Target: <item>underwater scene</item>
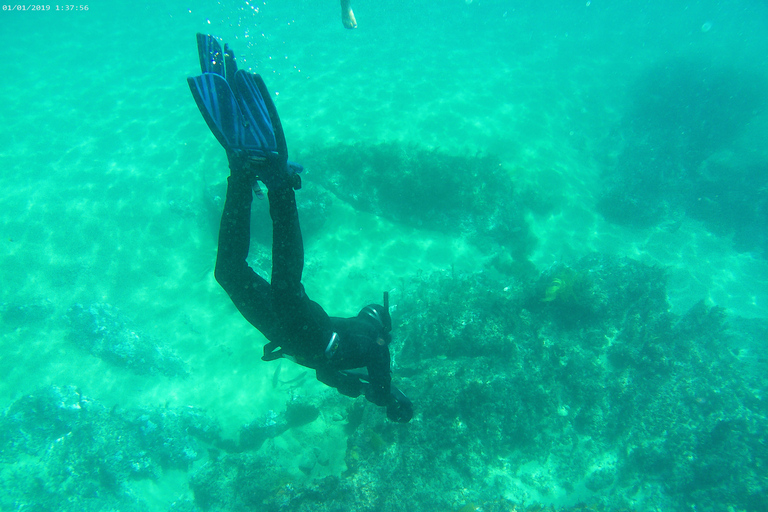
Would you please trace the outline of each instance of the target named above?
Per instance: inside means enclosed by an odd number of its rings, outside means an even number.
[[[430,0],[352,0],[356,29],[346,28],[338,0],[162,0],[139,2],[97,0],[81,5],[3,5],[0,22],[3,76],[0,91],[0,511],[280,512],[442,512],[627,511],[765,512],[768,508],[768,7],[764,0]],[[413,420],[397,424],[365,397],[351,398],[318,381],[314,371],[285,359],[261,361],[266,339],[240,313],[214,277],[219,226],[227,188],[227,156],[199,113],[186,79],[201,73],[195,33],[211,34],[234,51],[240,68],[261,74],[281,117],[290,159],[305,166],[297,201],[305,248],[305,292],[332,316],[349,317],[389,293],[392,380],[413,402]],[[267,196],[253,195],[249,266],[269,280],[272,232]]]

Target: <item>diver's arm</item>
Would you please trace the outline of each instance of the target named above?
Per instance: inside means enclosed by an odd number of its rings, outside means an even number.
[[[389,402],[387,405],[387,417],[392,421],[400,423],[407,423],[412,419],[414,411],[413,410],[413,405],[406,395],[392,384],[391,389],[391,397]]]
[[[368,367],[369,386],[366,390],[366,398],[373,403],[380,406],[384,406],[388,404],[391,398],[390,391],[391,382],[390,359],[390,354],[388,346],[384,345],[376,345],[372,351],[372,359]]]
[[[327,367],[321,367],[316,369],[316,375],[318,380],[323,383],[338,390],[342,394],[354,398],[358,397],[363,393],[364,389],[367,384],[363,383],[358,376]]]
[[[387,417],[392,421],[400,423],[408,423],[413,416],[413,404],[404,393],[391,383],[390,358],[388,345],[376,346],[372,363],[368,366],[369,384],[365,391],[368,400],[380,406],[386,406]]]

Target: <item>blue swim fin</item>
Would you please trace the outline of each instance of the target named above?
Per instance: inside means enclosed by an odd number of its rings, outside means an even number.
[[[238,165],[253,165],[253,160],[267,160],[261,164],[258,179],[270,187],[292,186],[295,190],[301,187],[298,174],[303,170],[302,166],[287,161],[287,145],[278,113],[261,76],[237,69],[234,53],[226,44],[223,50],[220,43],[213,36],[197,33],[198,52],[202,75],[188,78],[188,84],[198,107],[211,131],[227,152],[232,167],[234,158]]]
[[[224,68],[225,56],[220,44],[216,39],[209,35],[197,33],[197,39],[199,59],[202,73],[214,73],[225,78],[225,72]]]
[[[224,50],[225,77],[230,86],[237,95],[237,87],[235,84],[235,78],[237,70],[237,66],[234,53],[225,43]]]
[[[237,91],[235,83],[235,75],[237,71],[237,66],[234,52],[225,43],[223,52],[221,45],[213,36],[197,33],[198,52],[202,74],[213,73],[224,77],[237,97]]]
[[[257,143],[255,134],[249,125],[245,122],[234,94],[225,79],[220,75],[213,73],[206,73],[200,76],[188,78],[188,84],[199,109],[212,132],[223,147],[228,150],[237,150],[260,149],[261,145]]]
[[[287,145],[282,125],[277,110],[266,86],[260,75],[248,73],[240,69],[236,75],[237,88],[239,92],[243,111],[247,113],[247,121],[253,125],[257,134],[257,139],[264,144],[264,149],[279,157],[281,161],[287,168],[289,174],[300,174],[304,167],[297,163],[287,160]]]
[[[254,75],[240,69],[236,74],[236,86],[239,93],[246,122],[251,125],[263,150],[274,152],[279,152],[276,137],[275,123],[271,117],[271,113],[267,105],[265,97],[271,101],[265,86],[261,89],[258,84],[264,84],[259,75]],[[282,134],[282,128],[278,131]]]

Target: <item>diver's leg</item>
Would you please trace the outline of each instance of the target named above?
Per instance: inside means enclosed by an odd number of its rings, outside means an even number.
[[[341,0],[341,14],[343,26],[348,29],[353,29],[357,28],[357,23],[352,9],[350,0]]]
[[[296,344],[294,350],[308,357],[322,356],[331,334],[329,317],[319,305],[308,298],[301,282],[304,263],[304,249],[294,191],[291,187],[283,187],[269,190],[270,213],[273,223],[272,274],[272,294],[275,313],[282,321],[282,326]]]
[[[291,187],[269,190],[270,214],[273,222],[272,273],[272,284],[277,308],[294,307],[297,302],[305,298],[304,288],[301,282],[304,263],[304,249],[294,191]]]
[[[278,321],[272,306],[272,296],[270,284],[251,269],[246,262],[250,241],[250,221],[252,197],[252,178],[243,172],[233,172],[228,179],[227,195],[220,225],[218,244],[218,251],[215,272],[215,278],[228,294],[237,308],[246,319],[264,334],[267,339],[273,340],[278,334]]]

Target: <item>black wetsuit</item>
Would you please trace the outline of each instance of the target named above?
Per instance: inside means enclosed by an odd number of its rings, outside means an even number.
[[[304,261],[304,252],[294,191],[289,187],[268,191],[273,228],[272,265],[271,285],[251,269],[246,262],[250,240],[250,215],[252,199],[251,181],[244,172],[234,173],[229,177],[226,200],[220,226],[215,276],[242,315],[270,341],[265,350],[265,359],[269,360],[284,355],[292,356],[299,364],[316,370],[317,379],[344,394],[355,398],[365,391],[366,398],[377,405],[386,405],[391,398],[390,391],[391,380],[389,347],[376,342],[380,332],[370,323],[360,318],[330,318],[320,305],[308,298],[301,283]],[[340,371],[367,367],[370,385],[366,387],[358,378]],[[338,334],[338,346],[332,357],[326,357],[325,351],[334,333]]]

